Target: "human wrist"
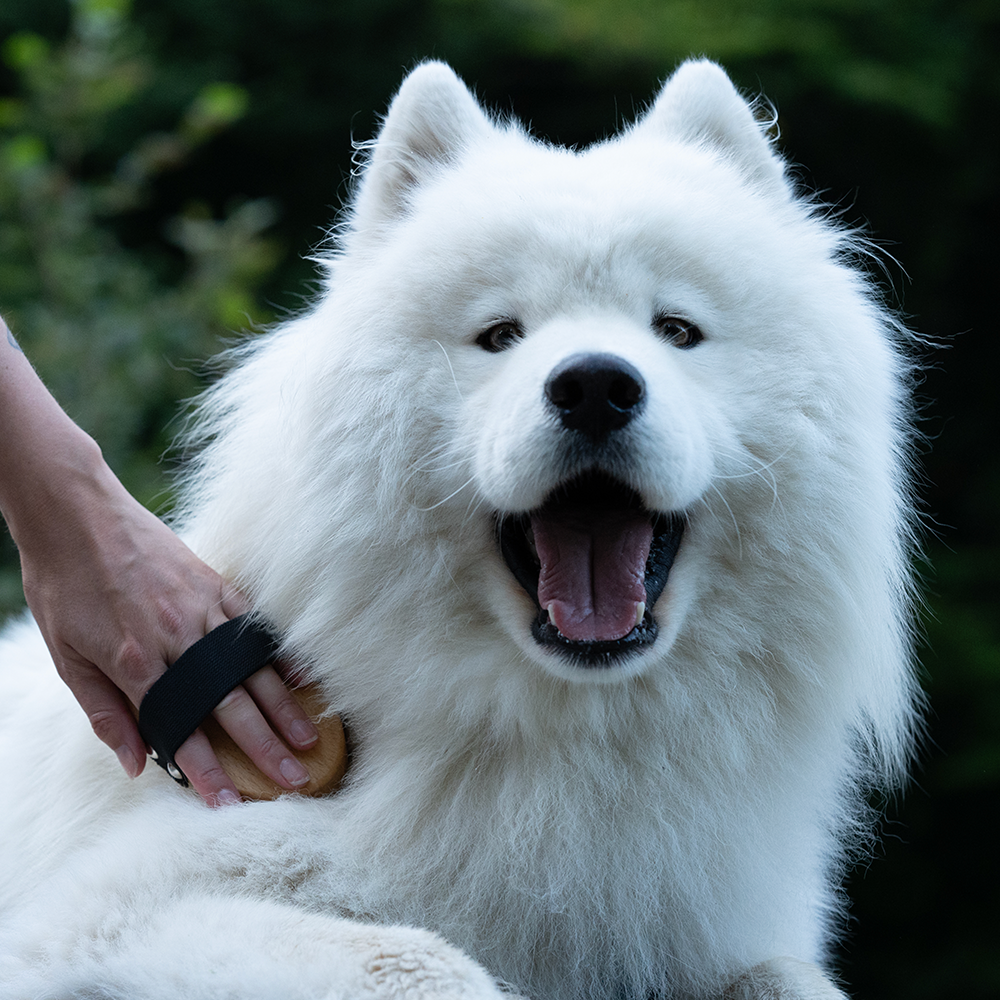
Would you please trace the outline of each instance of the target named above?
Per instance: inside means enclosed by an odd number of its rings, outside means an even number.
[[[30,416],[33,426],[21,428],[14,443],[8,441],[0,473],[0,507],[15,542],[21,550],[35,540],[44,541],[52,525],[74,520],[72,511],[111,495],[117,482],[104,461],[102,453],[94,439],[75,424],[53,401],[53,407],[34,411]]]

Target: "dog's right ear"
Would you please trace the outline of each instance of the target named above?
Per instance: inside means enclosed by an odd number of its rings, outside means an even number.
[[[425,62],[408,75],[391,104],[380,132],[370,147],[370,155],[354,204],[352,228],[361,232],[377,230],[407,213],[412,193],[440,170],[457,161],[472,141],[489,133],[493,126],[468,89],[451,68],[440,62]]]

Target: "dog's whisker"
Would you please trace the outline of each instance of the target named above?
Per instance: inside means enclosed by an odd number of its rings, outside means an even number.
[[[771,497],[771,508],[782,506],[777,478],[774,472],[774,468],[789,452],[791,448],[786,448],[779,454],[766,463],[748,449],[737,450],[729,449],[724,452],[738,464],[746,465],[747,469],[743,472],[725,473],[715,473],[712,481],[727,482],[733,482],[750,479],[760,479],[766,486]]]
[[[414,476],[424,473],[434,474],[448,471],[468,464],[469,458],[460,454],[455,455],[456,448],[451,444],[441,444],[425,452],[422,456],[411,463],[407,475],[403,480],[404,484],[410,482]],[[450,461],[441,462],[437,460],[450,456]],[[472,448],[466,448],[467,452]]]
[[[715,493],[728,513],[730,520],[735,531],[738,547],[738,556],[741,560],[743,555],[742,546],[742,536],[739,523],[732,509],[723,492],[712,482],[709,487],[713,493]],[[711,505],[707,503],[707,498],[702,498],[705,505],[711,510]]]
[[[470,477],[460,486],[447,496],[428,507],[417,507],[416,509],[422,512],[429,512],[436,509],[446,503],[461,492],[474,481],[474,477]]]
[[[464,398],[453,368],[450,358],[446,349],[440,341],[435,339],[433,342],[439,347],[445,358],[457,394],[460,400],[464,402]]]
[[[714,478],[722,480],[735,480],[760,475],[770,470],[788,454],[790,447],[785,450],[766,463],[748,450],[744,450],[757,464],[751,464],[746,472],[730,474],[716,474]],[[745,460],[743,452],[735,453],[730,452],[739,460]]]
[[[472,521],[473,517],[478,514],[485,503],[485,498],[478,490],[473,493],[469,500],[463,520],[463,527]]]

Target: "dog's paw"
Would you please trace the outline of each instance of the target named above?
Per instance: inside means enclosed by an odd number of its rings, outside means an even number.
[[[488,973],[468,956],[431,932],[405,927],[357,926],[351,936],[350,947],[363,964],[362,986],[370,1000],[513,1000],[510,996],[502,993]]]
[[[846,994],[834,985],[825,973],[815,965],[788,957],[780,957],[757,964],[726,989],[722,1000],[847,1000]]]

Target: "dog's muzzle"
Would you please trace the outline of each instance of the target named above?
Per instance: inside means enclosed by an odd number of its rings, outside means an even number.
[[[686,525],[681,514],[649,512],[637,491],[601,469],[610,450],[621,456],[622,433],[643,410],[647,390],[641,373],[625,359],[609,353],[580,353],[564,359],[549,375],[544,388],[546,406],[559,419],[567,448],[578,457],[592,458],[594,470],[572,479],[555,489],[536,510],[515,514],[497,514],[495,525],[500,551],[510,571],[539,609],[530,629],[537,643],[584,667],[608,667],[655,641],[658,628],[651,610],[664,589]]]

